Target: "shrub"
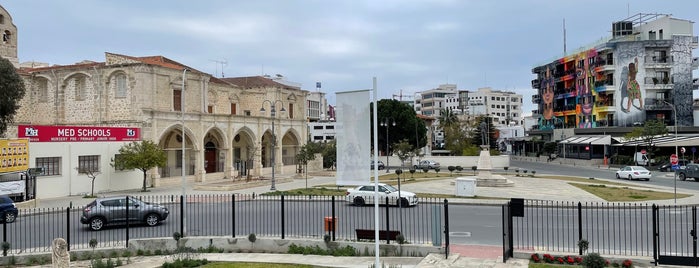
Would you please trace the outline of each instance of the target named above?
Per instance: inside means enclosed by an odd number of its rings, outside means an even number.
[[[448,166],[447,168],[450,173],[451,176],[453,173],[454,170],[455,172],[456,168],[455,166]]]
[[[477,166],[472,166],[471,168],[473,172],[474,176],[477,169]]]
[[[597,253],[590,253],[584,256],[581,264],[583,267],[590,268],[604,268],[606,265],[607,261]]]
[[[254,243],[256,240],[256,234],[252,233],[248,235],[248,240],[252,243]]]
[[[464,169],[463,168],[462,166],[456,166],[456,170],[460,172]]]
[[[587,251],[589,247],[589,242],[587,240],[583,239],[578,242],[578,246],[581,252],[583,253]]]
[[[415,168],[412,168],[408,171],[411,173],[411,177],[412,179],[413,175],[416,171],[416,169]]]

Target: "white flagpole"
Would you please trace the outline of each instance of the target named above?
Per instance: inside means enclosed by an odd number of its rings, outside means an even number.
[[[378,204],[380,203],[378,192],[378,168],[374,168],[374,196],[375,236],[375,267],[380,267],[379,240],[379,208]],[[378,157],[378,142],[377,119],[377,108],[378,104],[377,95],[377,81],[376,77],[373,77],[373,127],[374,161],[377,161]]]

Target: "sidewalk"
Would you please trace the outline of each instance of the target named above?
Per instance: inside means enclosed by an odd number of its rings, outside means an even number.
[[[542,200],[594,202],[607,202],[600,198],[570,185],[566,181],[510,175],[505,176],[515,184],[511,187],[477,187],[476,192],[477,196],[498,197],[503,199],[450,199],[451,202],[485,205],[498,205],[506,203],[509,198],[520,198]],[[502,246],[451,245],[449,258],[445,258],[444,254],[431,254],[423,258],[407,257],[382,257],[381,260],[386,264],[397,264],[404,267],[528,267],[529,260],[522,259],[511,259],[506,263],[502,262]],[[272,262],[311,264],[332,267],[368,267],[375,262],[373,257],[353,257],[348,261],[348,257],[314,256],[310,258],[304,255],[278,254],[230,253],[226,254],[203,254],[202,257],[210,260],[235,261]],[[258,194],[270,191],[271,182],[257,183],[247,183],[243,181],[219,180],[202,183],[188,183],[185,190],[188,195],[236,193],[241,194]],[[325,173],[317,176],[309,176],[307,180],[303,177],[279,176],[276,185],[277,190],[289,190],[320,185],[335,185],[335,177]],[[455,192],[454,179],[404,183],[402,189],[414,192],[447,194]],[[99,194],[101,196],[109,196],[125,194],[134,195],[182,195],[182,186],[166,186],[155,188],[149,188],[149,192],[143,193],[139,189]],[[83,206],[93,199],[85,199],[80,196],[39,200],[37,208]],[[133,257],[135,262],[122,267],[159,267],[165,261],[172,261],[171,256]],[[694,196],[677,200],[677,204],[699,204],[699,192],[683,190],[681,191]],[[674,204],[674,200],[660,200],[651,202],[658,204]],[[557,191],[541,191],[539,186],[544,184]],[[652,187],[657,190],[673,192],[671,187]],[[623,183],[635,184],[646,189],[647,185],[624,180]],[[236,184],[236,190],[225,190],[217,191],[216,189],[230,189],[231,184]],[[75,262],[72,267],[87,267]],[[245,184],[252,185],[245,189]]]

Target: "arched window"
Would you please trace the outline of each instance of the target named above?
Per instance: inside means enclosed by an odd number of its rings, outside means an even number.
[[[75,99],[75,100],[80,101],[84,100],[87,96],[86,80],[84,76],[78,76],[74,78]]]
[[[115,80],[116,78],[116,82],[115,97],[118,98],[125,98],[127,94],[127,78],[125,74],[117,74]]]
[[[11,32],[8,30],[7,30],[3,32],[3,42],[6,43],[10,42],[11,38]]]
[[[37,96],[38,101],[41,102],[47,102],[48,100],[48,80],[44,78],[38,78],[36,82],[35,88]]]

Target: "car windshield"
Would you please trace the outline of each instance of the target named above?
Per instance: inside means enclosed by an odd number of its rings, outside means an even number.
[[[392,192],[396,192],[397,190],[397,189],[390,185],[384,185],[384,187],[388,190]]]

